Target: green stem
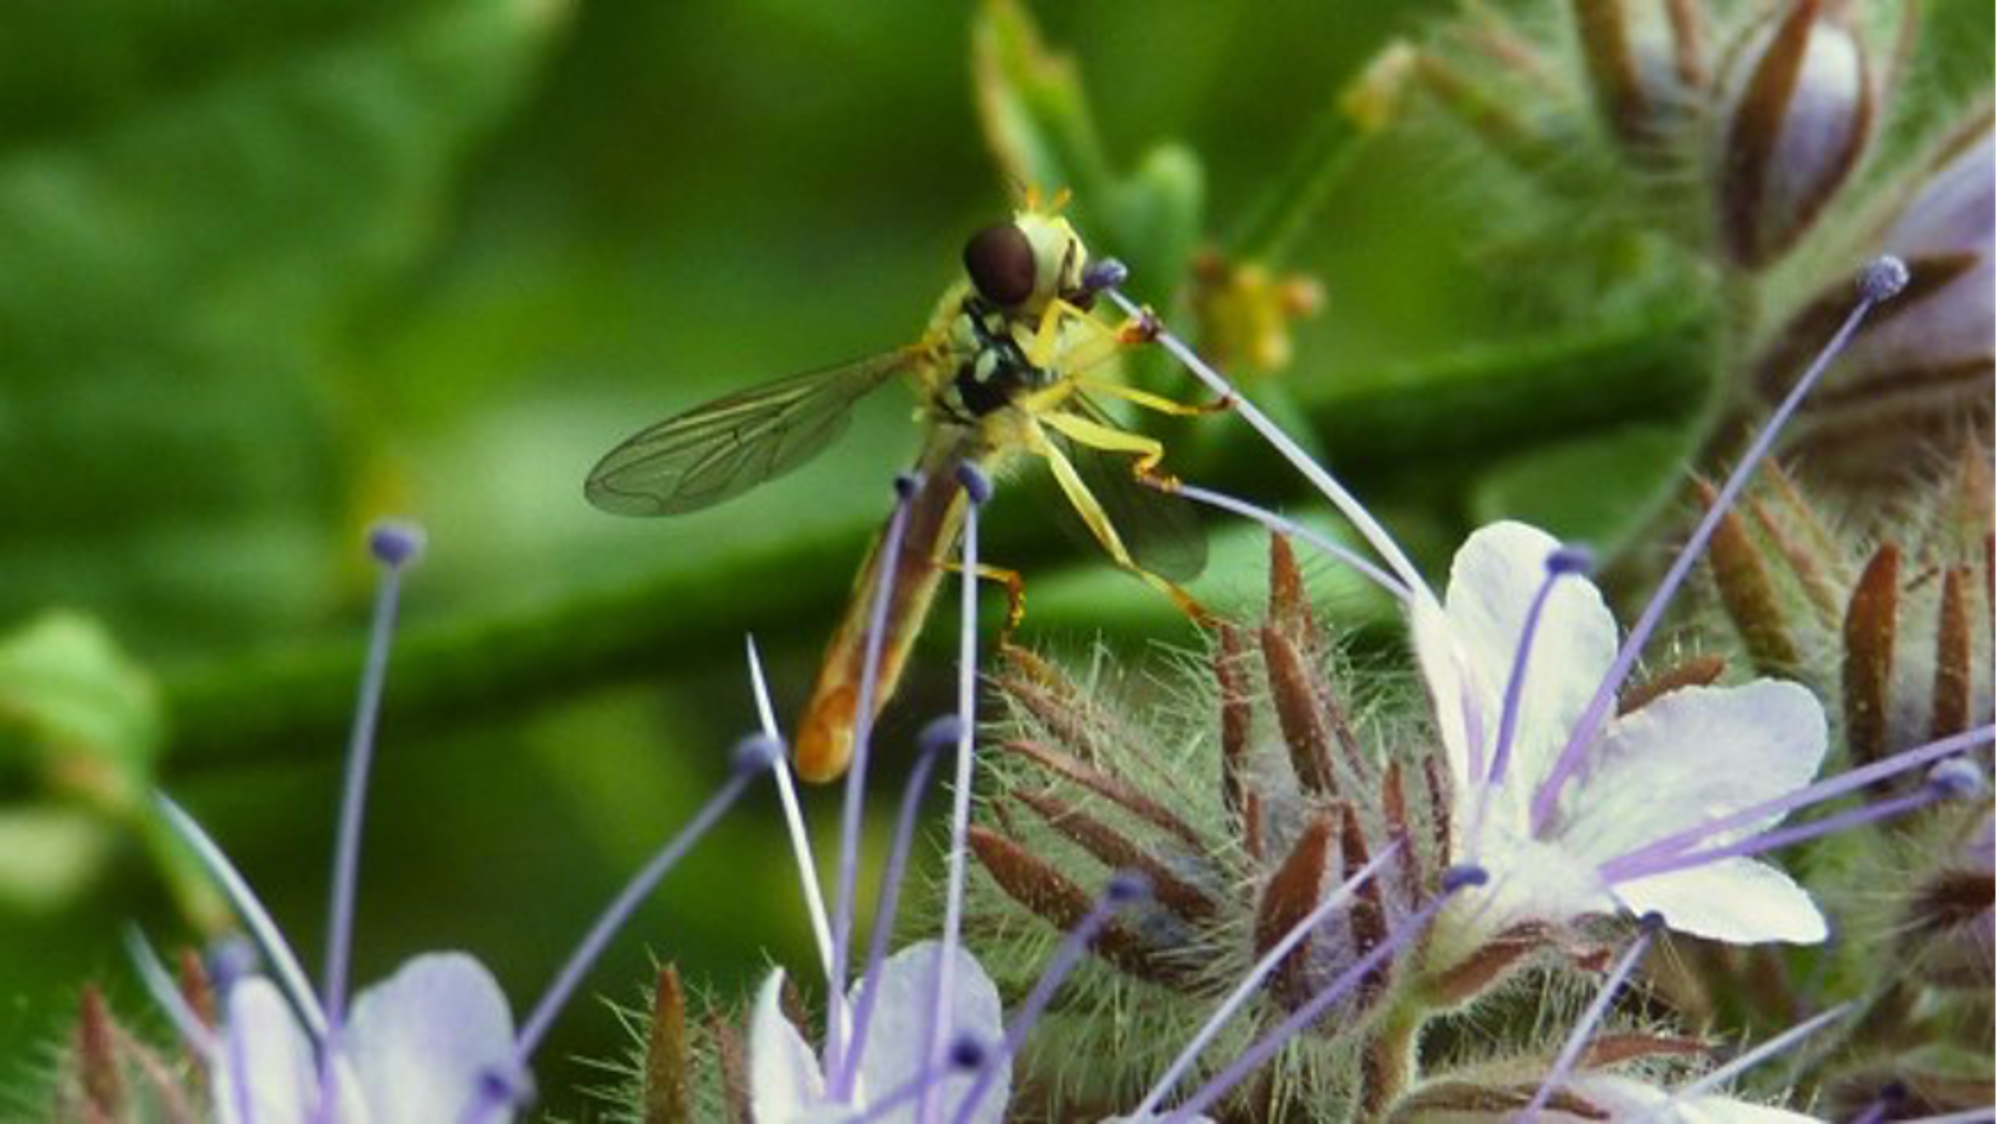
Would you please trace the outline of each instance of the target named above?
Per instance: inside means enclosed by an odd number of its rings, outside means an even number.
[[[849,591],[862,529],[853,534],[796,543],[728,562],[725,592],[711,584],[717,571],[675,572],[553,599],[543,604],[406,628],[396,644],[394,683],[385,700],[384,726],[407,738],[518,714],[589,687],[652,680],[736,665],[744,633],[816,644]],[[1386,490],[1416,462],[1429,475],[1441,465],[1472,464],[1500,452],[1640,418],[1683,416],[1702,399],[1701,321],[1686,312],[1565,340],[1488,350],[1351,384],[1301,404],[1336,467],[1367,494]],[[342,746],[363,648],[356,636],[293,650],[235,655],[165,672],[162,683],[174,739],[165,765],[170,774],[289,757],[333,756]],[[1280,474],[1244,428],[1234,427],[1184,472],[1191,478],[1251,492],[1267,503],[1299,496],[1292,474]],[[991,520],[993,556],[1026,567],[1076,556],[1052,521],[1006,496]]]
[[[1405,1001],[1384,1015],[1364,1046],[1361,1097],[1361,1119],[1381,1120],[1409,1086],[1415,1062],[1417,1036],[1424,1020],[1421,1003]]]

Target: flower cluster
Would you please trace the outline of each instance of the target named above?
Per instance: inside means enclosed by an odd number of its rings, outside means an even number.
[[[1770,621],[1741,613],[1745,567],[1813,584],[1797,549],[1805,508],[1777,520],[1762,493],[1746,508],[1766,537],[1751,537],[1737,506],[1780,430],[1874,306],[1893,299],[1908,277],[1890,260],[1866,273],[1857,306],[1727,479],[1632,628],[1621,635],[1583,551],[1518,522],[1484,526],[1461,547],[1439,596],[1381,524],[1249,401],[1237,409],[1354,521],[1380,565],[1279,516],[1195,485],[1161,484],[1272,527],[1269,597],[1261,621],[1214,621],[1205,651],[1173,673],[1177,709],[1135,712],[1115,676],[1080,681],[1054,662],[1008,646],[991,678],[1002,711],[982,736],[977,717],[979,521],[991,484],[964,466],[958,707],[926,727],[909,771],[860,968],[854,973],[863,806],[871,763],[872,677],[862,677],[833,897],[826,901],[754,647],[750,672],[761,728],[734,750],[728,781],[614,900],[519,1027],[491,974],[463,952],[424,954],[348,1002],[346,977],[364,801],[400,576],[419,539],[390,526],[371,540],[385,572],[343,793],[326,968],[318,989],[224,853],[187,814],[163,798],[162,814],[235,906],[256,951],[217,956],[175,979],[138,937],[136,960],[194,1063],[185,1077],[87,1001],[63,1102],[89,1119],[209,1118],[229,1123],[513,1119],[534,1093],[527,1063],[579,981],[635,907],[761,774],[775,779],[821,958],[820,1018],[776,969],[741,1016],[717,1011],[691,1029],[677,972],[664,968],[647,1012],[627,1110],[646,1120],[727,1119],[749,1124],[885,1121],[1332,1119],[1805,1120],[1723,1091],[1755,1065],[1818,1036],[1865,1044],[1885,1009],[1922,1021],[1979,976],[1992,951],[1992,820],[1975,751],[1993,740],[1989,701],[1967,701],[1922,734],[1863,737],[1851,712],[1836,732],[1846,772],[1826,777],[1828,718],[1808,688],[1697,656],[1639,673],[1644,651],[1710,544],[1729,621],[1749,635]],[[1710,1044],[1680,1028],[1647,958],[1667,940],[1762,946],[1825,942],[1828,911],[1769,855],[1893,818],[1941,848],[1894,910],[1923,970],[1878,992],[1865,1021],[1856,1003],[1833,1004],[1704,1073]],[[1408,627],[1408,672],[1353,665],[1313,610],[1293,540],[1357,567],[1399,604]],[[1922,1059],[1887,1048],[1825,1072],[1826,1095],[1875,1120],[1966,1104]],[[891,951],[923,797],[948,761],[952,798],[938,934]],[[1111,269],[1105,292],[1220,395],[1235,390],[1118,289]],[[893,571],[876,574],[869,651],[877,647]],[[1794,814],[1857,795],[1864,801],[1801,823]],[[887,559],[913,488],[900,482]]]
[[[1667,279],[1675,294],[1714,293],[1720,372],[1743,392],[1715,419],[1723,442],[1747,414],[1782,397],[1794,373],[1847,312],[1847,264],[1883,252],[1905,260],[1913,278],[1908,296],[1870,320],[1786,438],[1819,476],[1870,490],[1897,484],[1931,465],[1909,463],[1912,444],[1991,434],[1994,360],[1994,151],[1991,91],[1956,86],[1947,59],[1967,33],[1967,9],[1839,0],[1551,0],[1500,14],[1483,8],[1447,23],[1419,45],[1399,44],[1384,53],[1406,77],[1400,121],[1444,125],[1444,137],[1468,139],[1479,171],[1452,178],[1478,186],[1480,213],[1531,226],[1527,236],[1498,239],[1526,255],[1560,246],[1561,263],[1535,259],[1550,281],[1537,292],[1563,293],[1562,276],[1578,276],[1582,298],[1598,313],[1615,303],[1611,292],[1639,280],[1617,264],[1645,260],[1644,284]]]
[[[1600,1031],[1616,993],[1662,930],[1732,944],[1823,943],[1829,934],[1823,909],[1765,854],[1984,792],[1983,773],[1964,753],[1992,739],[1990,720],[1865,759],[1861,768],[1817,782],[1828,755],[1828,721],[1811,690],[1780,679],[1727,680],[1723,661],[1695,657],[1637,675],[1645,646],[1783,426],[1875,305],[1894,299],[1907,275],[1891,260],[1865,274],[1858,305],[1732,474],[1630,633],[1622,637],[1588,574],[1589,556],[1521,523],[1483,527],[1460,549],[1444,596],[1434,596],[1383,527],[1248,402],[1238,407],[1353,520],[1386,569],[1333,546],[1405,606],[1428,722],[1342,665],[1319,635],[1287,544],[1275,540],[1268,611],[1260,626],[1220,625],[1199,664],[1182,669],[1168,694],[1196,702],[1151,716],[1120,700],[1129,690],[1095,672],[1081,681],[1028,653],[1010,653],[995,683],[1005,702],[985,824],[970,836],[991,888],[980,922],[1002,976],[1037,959],[1043,925],[1063,926],[1086,900],[1083,870],[1130,865],[1153,876],[1156,895],[1093,943],[1098,969],[1070,992],[1059,1033],[1030,1062],[1066,1110],[1118,1101],[1142,1083],[1217,995],[1263,1016],[1203,1030],[1144,1105],[1161,1104],[1178,1075],[1200,1065],[1244,1090],[1228,1103],[1253,1117],[1416,1118],[1484,1110],[1647,1116],[1693,1106],[1738,1071],[1731,1066],[1669,1098],[1598,1070],[1607,1065],[1680,1058],[1702,1045],[1645,1022]],[[1483,1050],[1440,1053],[1434,1041],[1467,1019],[1505,1019],[1522,977],[1556,984],[1611,965],[1603,990],[1563,1043],[1505,1033]],[[1930,778],[1894,797],[1786,827],[1790,814],[1925,769]],[[1181,494],[1261,519],[1276,530],[1318,541],[1296,523],[1189,484]],[[1234,391],[1168,332],[1157,335],[1220,395]],[[1251,1041],[1272,1020],[1294,1030],[1283,1050],[1261,1054]],[[1798,1038],[1836,1024],[1851,1010],[1836,1006],[1798,1029]],[[1636,940],[1615,938],[1619,916],[1643,918]],[[1948,809],[1933,822],[1968,822]]]
[[[1681,267],[1659,271],[1722,293],[1732,423],[1775,407],[1625,629],[1586,549],[1522,522],[1494,521],[1466,537],[1438,591],[1378,519],[1209,363],[1122,293],[1122,266],[1094,263],[1085,292],[1126,311],[1122,342],[1157,342],[1295,466],[1355,528],[1361,549],[1199,484],[1142,475],[1146,482],[1271,530],[1266,604],[1254,618],[1196,612],[1200,647],[1154,678],[1105,658],[1084,671],[1006,641],[989,667],[986,722],[979,708],[978,537],[991,483],[969,463],[920,483],[962,500],[957,705],[916,740],[870,918],[860,917],[875,690],[916,479],[905,478],[870,581],[832,894],[824,890],[754,645],[749,675],[760,728],[735,746],[724,784],[607,907],[523,1021],[473,956],[428,952],[358,992],[348,981],[365,800],[401,576],[421,538],[392,525],[370,537],[384,571],[341,803],[325,963],[316,984],[222,848],[165,796],[158,814],[227,898],[250,940],[169,967],[135,934],[137,968],[178,1035],[177,1049],[143,1041],[87,992],[55,1103],[63,1119],[287,1122],[512,1121],[534,1100],[529,1061],[633,909],[764,774],[783,806],[819,960],[812,971],[772,969],[745,1001],[692,1005],[671,962],[629,1020],[639,1041],[611,1114],[655,1124],[920,1124],[1072,1119],[1128,1124],[1269,1120],[1802,1121],[1787,1105],[1869,1122],[1978,1111],[1991,1099],[1991,1065],[1956,1039],[1992,1042],[1993,814],[1985,794],[1993,708],[1991,441],[1994,150],[1990,110],[1885,136],[1912,84],[1879,11],[1839,0],[1573,0],[1556,20],[1471,12],[1430,43],[1385,51],[1337,107],[1369,133],[1403,121],[1414,87],[1555,200],[1613,198]],[[1304,206],[1265,215],[1231,254],[1196,254],[1191,310],[1206,352],[1261,370],[1289,362],[1292,323],[1320,305],[1318,288],[1280,266]],[[1339,637],[1313,604],[1300,546],[1358,572],[1392,604],[1401,644]],[[1888,478],[1948,462],[1905,452],[1911,434],[1967,442],[1887,527],[1830,515],[1819,477]],[[915,939],[894,948],[922,807],[942,773],[951,792],[942,881]],[[996,4],[978,55],[992,129],[1010,48],[1060,85],[1019,12]],[[1705,651],[1659,644],[1681,591],[1706,574]],[[1810,460],[1803,482],[1765,462],[1781,437]],[[1797,1050],[1786,1079],[1744,1080],[1763,1061]],[[1884,250],[1858,289],[1846,264]],[[1781,998],[1747,1013],[1753,988]],[[1762,1041],[1730,1051],[1739,1027]]]
[[[642,900],[739,798],[753,777],[776,764],[777,746],[764,738],[748,738],[732,752],[729,780],[632,880],[597,920],[527,1019],[517,1027],[507,1000],[493,975],[470,954],[452,951],[412,956],[388,979],[349,997],[347,983],[366,793],[403,572],[421,554],[422,535],[410,526],[384,524],[370,534],[370,549],[383,568],[340,806],[325,969],[317,989],[272,916],[218,845],[182,807],[161,795],[159,812],[232,905],[250,943],[224,945],[207,961],[186,957],[178,982],[136,930],[130,941],[140,975],[179,1034],[191,1065],[179,1066],[110,1020],[99,1001],[87,996],[69,1073],[56,1094],[65,1120],[116,1121],[212,1119],[220,1124],[300,1124],[378,1122],[494,1124],[512,1120],[534,1095],[528,1062],[589,969]]]

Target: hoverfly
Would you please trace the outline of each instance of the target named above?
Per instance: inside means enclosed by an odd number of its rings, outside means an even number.
[[[1163,590],[1193,615],[1200,609],[1173,581],[1200,572],[1205,547],[1183,503],[1143,484],[1164,454],[1159,442],[1116,426],[1091,396],[1100,395],[1176,416],[1208,412],[1222,404],[1185,404],[1124,385],[1102,369],[1120,349],[1148,338],[1144,323],[1109,324],[1093,316],[1089,253],[1069,222],[1031,195],[1012,221],[978,231],[963,248],[964,279],[947,290],[919,342],[879,356],[785,378],[710,402],[641,430],[605,455],[588,476],[585,495],[594,506],[615,514],[653,516],[691,512],[717,504],[804,465],[838,437],[855,403],[899,375],[908,376],[922,400],[917,416],[928,427],[892,584],[874,702],[878,712],[894,692],[964,523],[966,498],[955,470],[967,461],[996,476],[1026,457],[1045,460],[1072,509],[1113,562]],[[872,588],[883,540],[879,534],[862,565],[847,611],[829,646],[796,740],[796,771],[808,781],[829,781],[843,774],[850,759]],[[1013,618],[1019,617],[1020,583],[1010,571],[988,570],[984,575],[1008,583]]]

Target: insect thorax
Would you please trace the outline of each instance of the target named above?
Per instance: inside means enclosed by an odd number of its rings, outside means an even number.
[[[947,418],[971,425],[1017,400],[1024,393],[1050,385],[1052,373],[1030,363],[1014,335],[1009,315],[974,295],[965,296],[948,326],[946,338],[946,378],[939,387],[934,405]]]

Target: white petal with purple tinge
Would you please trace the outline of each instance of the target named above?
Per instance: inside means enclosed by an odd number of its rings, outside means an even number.
[[[514,1026],[506,998],[490,973],[472,957],[461,953],[434,953],[411,958],[391,978],[362,992],[356,1000],[342,1046],[361,1085],[375,1124],[420,1124],[460,1119],[487,1072],[505,1073],[512,1059]],[[512,1112],[497,1109],[485,1118],[495,1124],[512,1119]]]
[[[803,1119],[819,1105],[825,1094],[825,1084],[817,1056],[782,1010],[783,973],[781,969],[768,976],[762,986],[751,1019],[748,1048],[750,1096],[753,1116],[761,1124],[786,1124]]]
[[[1742,944],[1777,942],[1813,945],[1827,939],[1827,924],[1811,898],[1784,872],[1751,859],[1733,858],[1699,867],[1637,879],[1617,885],[1614,890],[1634,913],[1659,912],[1672,929],[1709,939]]]
[[[226,999],[225,1027],[214,1077],[218,1121],[222,1124],[310,1124],[319,1106],[320,1075],[314,1046],[279,988],[265,977],[249,976],[230,986]],[[336,1078],[343,1091],[339,1112],[343,1124],[369,1124],[370,1118],[346,1066],[335,1065]]]
[[[903,1088],[926,1072],[934,978],[942,945],[927,940],[901,950],[882,964],[872,1024],[860,1063],[862,1088],[872,1097],[881,1097]],[[975,958],[961,948],[954,950],[952,1004],[947,1043],[965,1035],[987,1047],[997,1047],[1004,1035],[1002,1006],[996,987]],[[970,1119],[973,1124],[999,1124],[1008,1100],[1012,1061],[998,1057],[999,1073]],[[951,1107],[947,1118],[955,1117],[958,1102],[970,1091],[972,1075],[957,1075],[945,1081],[942,1103]],[[878,1117],[882,1124],[916,1124],[915,1101],[906,1107]]]
[[[1796,683],[1760,680],[1734,687],[1690,687],[1673,692],[1616,721],[1567,790],[1550,827],[1577,854],[1601,863],[1664,837],[1802,788],[1817,775],[1828,745],[1824,714],[1812,694]],[[1714,846],[1757,833],[1784,818],[1782,812],[1703,845]]]

